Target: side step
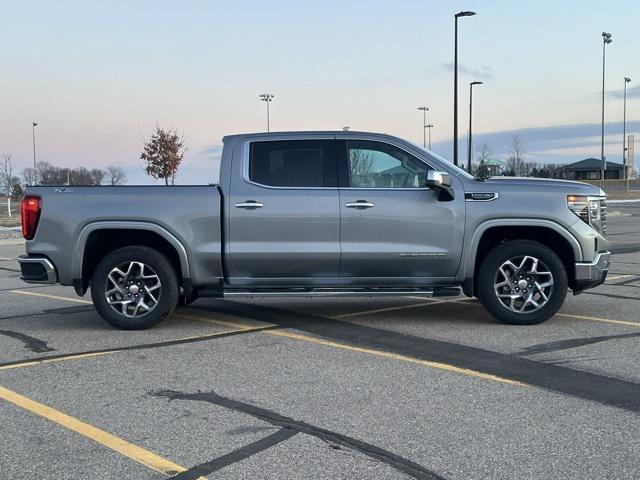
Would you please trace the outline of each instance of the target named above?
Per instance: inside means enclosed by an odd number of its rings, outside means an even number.
[[[404,288],[400,289],[386,288],[354,288],[350,289],[314,288],[264,289],[229,289],[224,291],[224,297],[267,297],[271,296],[290,297],[296,296],[301,297],[376,297],[399,296],[416,295],[429,297],[458,296],[461,292],[459,287],[434,287],[432,288]]]

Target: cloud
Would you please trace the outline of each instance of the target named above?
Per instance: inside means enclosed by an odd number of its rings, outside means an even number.
[[[559,125],[543,127],[534,127],[474,134],[473,142],[475,146],[486,144],[492,147],[498,157],[506,157],[514,135],[517,133],[529,158],[537,161],[554,163],[571,162],[589,157],[600,157],[600,123],[581,123],[579,124]],[[605,133],[605,152],[609,161],[621,162],[622,138],[622,122],[611,122],[606,124]],[[448,140],[434,144],[434,151],[441,154],[446,158],[451,158],[452,141]],[[632,133],[640,130],[640,120],[627,121],[627,132]],[[462,135],[459,139],[462,157],[466,151],[466,138]]]
[[[634,98],[640,98],[640,84],[627,88],[627,99]],[[607,96],[611,98],[618,99],[624,99],[624,89],[620,89],[618,90],[607,91]]]
[[[494,69],[490,67],[485,65],[481,65],[480,68],[474,68],[465,66],[458,63],[458,69],[459,73],[476,79],[485,80],[489,80],[494,78],[495,74]],[[446,62],[441,65],[446,71],[453,72],[454,68],[453,62]]]

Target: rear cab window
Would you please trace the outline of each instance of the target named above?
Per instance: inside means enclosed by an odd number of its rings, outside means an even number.
[[[284,141],[264,141],[252,142],[250,146],[248,172],[248,178],[251,182],[265,186],[276,187],[308,188],[337,187],[337,168],[334,144],[331,140],[288,140]]]

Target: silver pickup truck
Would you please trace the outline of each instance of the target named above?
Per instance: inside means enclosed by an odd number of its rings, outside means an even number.
[[[442,296],[464,294],[477,297],[496,319],[510,324],[535,324],[550,318],[561,307],[569,287],[575,294],[604,282],[611,261],[605,236],[606,202],[603,190],[579,182],[505,177],[475,178],[435,154],[415,144],[387,135],[358,132],[294,132],[232,135],[225,137],[218,186],[29,187],[22,204],[23,233],[26,239],[26,255],[19,258],[24,282],[71,285],[83,296],[90,286],[93,303],[106,322],[123,329],[149,328],[168,316],[178,304],[187,304],[200,297],[263,296],[429,295]]]

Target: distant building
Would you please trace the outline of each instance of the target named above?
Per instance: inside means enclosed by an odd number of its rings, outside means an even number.
[[[587,159],[563,166],[559,171],[562,178],[573,180],[597,180],[601,179],[601,173],[602,163],[601,159],[591,158]],[[606,161],[605,179],[620,179],[624,178],[624,166],[618,163]]]
[[[504,172],[504,162],[497,159],[487,159],[487,160],[477,165],[476,174],[477,176],[486,177],[502,175]]]

